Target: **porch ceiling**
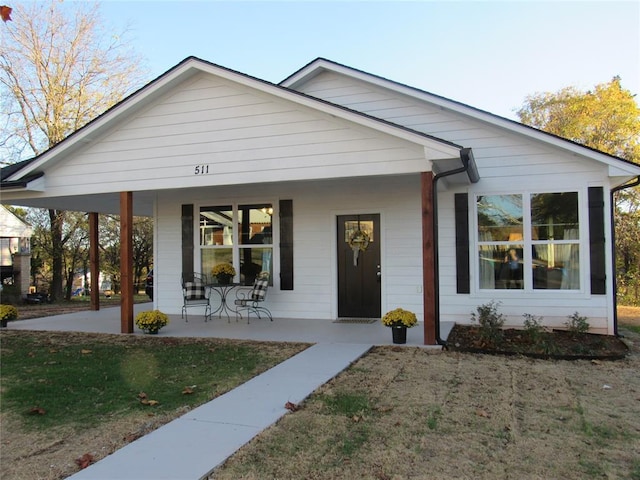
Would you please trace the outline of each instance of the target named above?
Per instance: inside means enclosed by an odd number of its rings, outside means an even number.
[[[3,194],[2,204],[38,208],[54,209],[67,211],[94,212],[104,214],[120,214],[120,199],[119,192],[101,194],[57,197],[29,198],[10,201]],[[155,191],[133,192],[133,216],[140,216],[153,217],[154,200],[156,195]]]

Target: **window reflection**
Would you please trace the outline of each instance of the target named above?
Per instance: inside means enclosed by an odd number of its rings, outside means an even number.
[[[578,192],[554,192],[550,193],[537,193],[526,196],[517,194],[478,196],[476,202],[477,207],[479,284],[480,289],[538,289],[580,290],[579,229]],[[528,211],[530,215],[523,215]]]

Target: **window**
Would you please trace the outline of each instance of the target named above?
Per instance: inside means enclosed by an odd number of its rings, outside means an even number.
[[[578,192],[558,193],[536,193],[528,195],[517,194],[478,196],[476,200],[478,234],[479,283],[480,289],[553,290],[580,290],[579,231]]]
[[[215,265],[222,263],[231,263],[239,273],[234,280],[246,285],[251,285],[259,273],[263,271],[269,272],[271,285],[273,276],[272,256],[273,252],[272,225],[273,204],[266,204],[210,206],[200,207],[199,232],[201,256],[201,272],[206,273],[210,272]]]

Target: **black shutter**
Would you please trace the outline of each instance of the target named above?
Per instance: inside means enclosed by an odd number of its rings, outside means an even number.
[[[280,290],[294,290],[293,265],[293,215],[292,200],[280,200],[279,204],[280,226]]]
[[[590,278],[591,294],[606,294],[605,242],[604,197],[603,187],[588,187],[589,218],[590,270]]]
[[[182,204],[182,217],[181,221],[182,233],[182,270],[183,278],[193,273],[194,265],[194,208],[193,204]]]
[[[464,193],[455,194],[455,222],[456,244],[456,265],[457,293],[462,294],[466,294],[470,293],[470,276],[469,253],[469,233],[468,200],[468,194]]]

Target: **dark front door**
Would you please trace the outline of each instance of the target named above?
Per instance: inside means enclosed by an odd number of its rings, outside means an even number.
[[[380,318],[381,312],[381,287],[379,214],[363,214],[359,215],[343,215],[337,217],[338,281],[338,318]]]

